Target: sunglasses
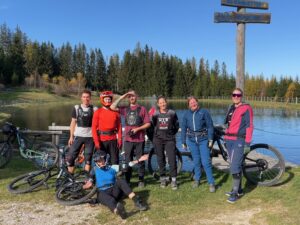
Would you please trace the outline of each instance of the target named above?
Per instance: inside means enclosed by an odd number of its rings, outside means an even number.
[[[242,97],[242,94],[236,94],[234,93],[233,92],[232,97]]]

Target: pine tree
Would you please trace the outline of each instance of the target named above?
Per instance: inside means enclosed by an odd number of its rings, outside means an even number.
[[[73,77],[72,68],[73,63],[72,56],[72,48],[69,42],[66,43],[68,44],[63,44],[59,51],[58,56],[59,54],[59,74],[66,78],[67,79],[71,79],[72,75]]]
[[[39,66],[38,70],[39,74],[47,74],[51,77],[53,76],[54,72],[55,63],[54,60],[54,50],[53,43],[52,45],[49,41],[48,43],[43,42],[40,47],[39,58]]]
[[[21,31],[19,27],[17,27],[15,33],[14,33],[12,38],[12,42],[9,54],[9,59],[13,66],[13,73],[12,82],[15,86],[16,85],[22,84],[25,80],[25,75],[26,73],[24,67],[25,61],[23,56],[24,54],[24,50],[26,45],[27,39],[25,35]]]
[[[96,75],[95,84],[94,84],[97,90],[100,91],[105,90],[107,87],[107,77],[106,64],[101,50],[100,49],[96,49],[95,51],[96,59]]]
[[[29,42],[26,46],[26,47],[24,51],[24,56],[25,62],[24,66],[26,69],[27,74],[33,78],[33,84],[34,88],[37,88],[38,84],[39,76],[40,76],[38,72],[39,65],[40,59],[40,54],[38,41],[33,43]]]
[[[120,65],[119,58],[118,54],[114,54],[116,55],[111,56],[109,62],[107,74],[108,80],[108,85],[109,89],[110,89],[114,92],[119,92],[119,86],[118,81],[120,74]]]
[[[93,90],[95,90],[96,86],[96,55],[94,50],[92,49],[91,48],[90,53],[87,58],[87,70],[86,75],[87,83],[87,87]]]
[[[75,45],[73,55],[73,66],[72,71],[73,69],[73,74],[81,73],[84,76],[86,72],[86,56],[87,58],[86,48],[84,44],[79,43],[78,45]]]

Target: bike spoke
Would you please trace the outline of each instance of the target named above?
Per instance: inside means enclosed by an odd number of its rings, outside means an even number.
[[[282,175],[284,171],[284,162],[279,152],[274,148],[264,144],[258,144],[246,155],[243,166],[243,171],[247,179],[251,182],[255,184],[264,185],[269,186],[275,184],[279,180]]]

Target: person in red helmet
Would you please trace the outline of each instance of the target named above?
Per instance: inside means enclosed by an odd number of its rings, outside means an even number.
[[[110,109],[112,103],[113,95],[113,91],[104,91],[100,93],[100,100],[102,107],[97,110],[94,114],[92,122],[92,134],[95,145],[96,150],[99,150],[100,148],[110,155],[111,164],[119,164],[119,150],[122,146],[122,132],[121,121],[119,113]]]

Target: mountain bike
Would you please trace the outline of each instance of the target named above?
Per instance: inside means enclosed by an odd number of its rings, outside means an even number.
[[[67,177],[67,181],[57,190],[55,197],[57,202],[63,205],[68,206],[79,204],[88,201],[96,193],[97,189],[96,185],[93,185],[92,188],[87,189],[83,189],[83,186],[86,182],[87,178],[85,177],[77,177],[76,179],[72,179],[72,177]],[[124,180],[125,178],[125,172],[127,171],[128,165],[125,161],[125,152],[121,152],[119,160],[119,171],[117,176],[119,177],[123,176]]]
[[[55,168],[44,169],[31,172],[21,175],[16,178],[8,184],[8,189],[10,193],[17,194],[28,193],[38,188],[44,184],[48,188],[47,182],[49,179],[56,176],[56,180],[55,184],[56,188],[56,193],[55,197],[58,202],[63,205],[74,205],[82,203],[86,201],[96,193],[96,189],[83,190],[82,186],[85,183],[86,177],[80,172],[73,175],[68,173],[67,169],[66,160],[65,156],[69,149],[68,147],[62,147],[62,145],[59,149],[59,157],[58,170]],[[82,167],[82,161],[76,161],[75,167]]]
[[[45,169],[55,167],[58,160],[58,148],[53,144],[49,142],[36,143],[36,138],[41,136],[40,134],[34,135],[33,141],[25,136],[19,128],[15,126],[11,123],[6,122],[2,129],[3,134],[6,135],[6,140],[1,142],[0,143],[0,168],[3,168],[11,159],[13,152],[12,144],[17,138],[17,142],[21,156],[27,159],[31,160],[40,168]]]
[[[262,186],[271,186],[277,184],[283,175],[285,170],[285,162],[283,157],[279,151],[274,147],[270,145],[262,143],[250,145],[250,152],[246,153],[243,160],[242,167],[243,174],[247,180],[251,183],[255,185]],[[228,153],[223,137],[225,133],[224,129],[220,124],[214,127],[214,146],[211,150],[213,152],[214,156],[221,155],[225,161],[229,162]]]
[[[283,157],[279,151],[274,147],[270,145],[262,143],[250,145],[250,152],[244,155],[242,166],[243,174],[247,180],[251,183],[255,185],[262,186],[271,186],[277,184],[283,175],[285,170],[285,162]],[[223,159],[229,163],[228,152],[223,137],[225,133],[224,128],[220,125],[216,125],[218,126],[214,126],[214,135],[213,146],[210,150],[211,157],[217,157],[221,155]],[[149,153],[148,168],[150,173],[157,179],[159,178],[158,173],[158,167],[157,162],[154,158],[154,149],[152,148]],[[177,149],[176,152],[179,167],[181,170],[182,164],[182,156],[188,156],[192,160],[191,152],[184,152]],[[193,170],[191,175],[193,177]]]

